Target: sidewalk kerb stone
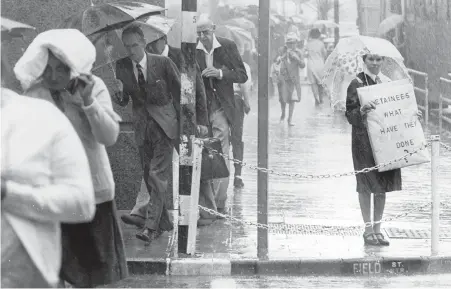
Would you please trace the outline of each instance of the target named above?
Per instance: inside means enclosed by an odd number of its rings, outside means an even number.
[[[190,276],[212,276],[249,275],[261,274],[259,275],[322,275],[350,275],[357,276],[380,275],[401,275],[420,274],[451,273],[451,256],[441,256],[433,257],[424,256],[420,257],[377,257],[338,259],[274,259],[268,260],[242,259],[206,258],[166,259],[128,259],[128,265],[130,274],[152,274],[167,275]]]
[[[171,261],[170,266],[169,273],[170,275],[185,276],[227,276],[231,275],[231,261],[226,259],[200,258],[198,259],[175,259]]]

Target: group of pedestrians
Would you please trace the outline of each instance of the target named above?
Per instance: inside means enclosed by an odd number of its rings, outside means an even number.
[[[111,96],[102,79],[93,75],[91,71],[96,58],[96,48],[82,33],[74,29],[54,29],[38,34],[12,70],[2,54],[2,98],[1,109],[4,121],[2,128],[2,234],[2,287],[53,287],[67,283],[77,287],[91,287],[115,282],[128,276],[124,246],[115,203],[115,184],[106,147],[115,144],[119,134],[121,117],[113,110],[112,100],[123,106],[132,101],[134,131],[143,170],[142,184],[146,187],[138,195],[135,206],[130,214],[122,217],[123,222],[138,227],[136,237],[149,243],[174,227],[166,207],[173,155],[178,153],[181,82],[181,73],[186,67],[182,50],[168,46],[166,35],[148,44],[139,25],[131,24],[122,31],[122,42],[129,56],[116,62],[115,75],[119,92]],[[244,64],[235,43],[228,39],[215,36],[215,24],[206,16],[202,16],[197,27],[198,40],[196,63],[196,117],[198,137],[212,137],[220,140],[227,166],[230,144],[235,158],[242,159],[244,145],[242,140],[244,115],[249,113],[249,66]],[[228,214],[227,197],[229,178],[201,181],[199,204],[222,214]],[[24,96],[4,87],[3,77],[14,74],[21,84]],[[217,216],[201,211],[197,225],[209,225],[216,221]],[[240,165],[235,165],[234,187],[244,187]]]

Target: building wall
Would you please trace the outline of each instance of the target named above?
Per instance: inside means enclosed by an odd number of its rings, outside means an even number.
[[[131,125],[131,106],[124,108],[115,105],[114,109],[122,116],[123,120],[121,124],[121,132],[117,142],[114,146],[108,148],[108,152],[114,174],[116,185],[116,200],[119,209],[131,209],[135,202],[135,197],[140,187],[141,166],[139,161],[138,152],[135,144],[133,131]],[[57,26],[62,20],[72,15],[85,8],[89,7],[91,1],[85,0],[1,0],[1,15],[8,18],[35,26],[39,33]],[[26,48],[32,40],[31,36],[23,41],[15,40],[7,46],[9,61],[13,66],[22,53],[22,48]],[[104,80],[111,92],[115,90],[112,80],[114,79],[111,68],[107,67],[94,73],[98,75]],[[164,6],[164,0],[139,0],[154,5]],[[17,80],[12,80],[6,85],[19,91],[20,89]],[[117,0],[93,0],[94,4],[100,4],[110,2],[117,2]],[[168,200],[168,205],[172,206],[172,200]],[[172,197],[172,193],[168,194]]]
[[[436,102],[439,95],[439,77],[447,77],[448,72],[451,72],[451,54],[449,50],[451,46],[451,27],[450,18],[451,1],[443,0],[406,0],[405,5],[407,50],[407,66],[414,69],[428,73],[430,82],[429,87],[431,101]]]

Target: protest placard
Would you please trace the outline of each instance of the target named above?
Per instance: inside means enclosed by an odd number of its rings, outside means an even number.
[[[413,85],[406,79],[369,86],[363,87],[357,89],[361,105],[362,106],[371,101],[375,102],[377,108],[367,113],[367,128],[376,165],[384,164],[404,156],[423,147],[426,143],[422,127],[417,115],[418,110]],[[419,164],[431,161],[428,150],[424,149],[410,156],[403,158],[403,161],[399,161],[379,169],[380,172]]]

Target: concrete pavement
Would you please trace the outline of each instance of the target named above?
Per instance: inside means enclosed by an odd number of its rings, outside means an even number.
[[[177,260],[167,259],[171,250],[168,246],[169,237],[168,233],[147,248],[134,237],[134,228],[124,227],[127,255],[130,259],[131,272],[140,273],[153,273],[179,275],[191,275],[214,274],[218,275],[278,273],[295,274],[403,274],[419,272],[451,272],[451,209],[442,207],[440,258],[430,259],[430,206],[430,164],[403,169],[403,191],[388,194],[385,217],[390,221],[383,224],[391,243],[389,247],[363,247],[361,219],[353,176],[332,179],[314,178],[308,180],[271,174],[269,178],[269,224],[285,224],[283,229],[269,232],[269,260],[257,261],[257,227],[224,220],[219,220],[211,226],[198,229],[197,255],[189,259]],[[303,99],[296,109],[295,116],[296,126],[289,128],[286,123],[279,123],[279,111],[277,99],[271,99],[269,166],[277,172],[297,173],[314,175],[353,171],[351,153],[351,129],[341,114],[334,114],[326,107],[316,108],[309,93],[304,93]],[[243,173],[245,188],[238,190],[230,189],[230,206],[232,216],[239,220],[256,223],[257,201],[256,171],[245,166]],[[257,108],[255,104],[245,122],[245,162],[256,166],[257,152]],[[444,203],[451,204],[451,197],[448,192],[451,188],[451,153],[442,150],[440,181],[439,189]],[[445,143],[451,144],[450,139],[444,139]]]

